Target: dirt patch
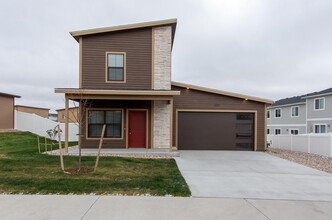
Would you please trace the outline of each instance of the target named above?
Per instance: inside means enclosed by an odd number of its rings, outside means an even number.
[[[272,148],[268,148],[266,152],[272,155],[285,159],[304,165],[312,168],[320,170],[325,172],[332,173],[332,159],[331,157],[323,156],[312,154],[301,152],[292,151],[279,149]]]
[[[79,168],[75,169],[66,169],[65,172],[69,174],[84,174],[93,172],[93,170],[88,168],[84,168],[78,169]]]

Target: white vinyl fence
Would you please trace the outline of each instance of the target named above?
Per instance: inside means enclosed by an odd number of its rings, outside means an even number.
[[[290,135],[267,135],[267,140],[270,144],[270,147],[288,150],[297,151],[316,154],[326,156],[332,157],[332,133],[328,133],[326,134],[312,134]]]
[[[46,131],[49,129],[53,129],[59,124],[60,124],[60,128],[62,132],[61,140],[64,141],[65,127],[65,123],[61,123],[55,122],[49,119],[41,117],[35,114],[25,113],[26,112],[15,111],[15,129],[22,131],[28,131],[35,134],[40,135],[38,136],[48,137]],[[73,123],[69,123],[69,141],[78,141],[78,127],[77,125]]]

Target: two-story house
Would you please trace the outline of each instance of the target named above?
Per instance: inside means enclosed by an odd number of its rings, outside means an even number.
[[[293,135],[311,133],[325,133],[332,132],[331,125],[332,127],[332,87],[321,91],[299,96],[279,100],[268,107],[267,116],[267,134],[272,134],[276,135],[281,134],[295,134]]]
[[[327,133],[332,132],[332,88],[331,88],[320,91],[308,94],[302,97],[306,99],[306,103],[307,109],[306,107],[307,115],[306,123],[307,125],[307,133]]]
[[[188,149],[203,150],[265,150],[266,136],[266,106],[273,102],[269,100],[196,86],[171,81],[171,71],[172,51],[177,21],[176,19],[167,20],[95,29],[71,32],[71,34],[79,44],[79,88],[73,88],[55,89],[55,93],[65,93],[65,111],[68,116],[68,100],[75,100],[81,102],[79,112],[86,112],[80,127],[80,143],[83,148],[96,148],[100,139],[102,127],[106,125],[103,148],[155,148],[171,150],[175,147],[182,150]],[[65,129],[66,145],[68,141],[68,129]],[[88,100],[88,105],[83,104],[82,100]]]

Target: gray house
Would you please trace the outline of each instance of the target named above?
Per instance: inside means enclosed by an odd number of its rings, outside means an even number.
[[[267,111],[267,134],[295,134],[293,135],[311,133],[325,133],[332,132],[332,87],[321,91],[299,96],[278,100],[269,107]]]

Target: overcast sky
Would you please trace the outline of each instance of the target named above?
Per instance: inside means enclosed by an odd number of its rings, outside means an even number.
[[[64,107],[64,97],[60,94],[54,94],[54,88],[78,87],[78,44],[69,33],[71,31],[174,18],[178,19],[177,27],[173,49],[172,80],[192,84],[274,100],[321,90],[332,87],[332,0],[213,0],[209,1],[151,0],[130,1],[124,0],[80,0],[76,1],[70,0],[24,0],[1,0],[0,5],[0,92],[10,93],[23,96],[15,102],[19,104],[56,109]]]

